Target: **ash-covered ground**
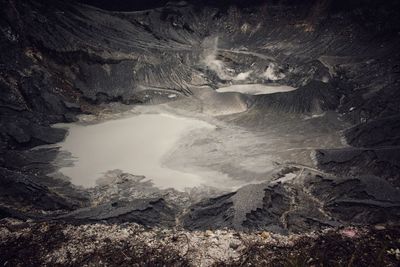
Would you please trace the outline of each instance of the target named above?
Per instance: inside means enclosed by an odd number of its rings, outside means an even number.
[[[96,7],[74,2],[28,0],[0,0],[0,178],[1,260],[6,266],[71,265],[190,265],[353,266],[398,266],[400,244],[397,230],[400,213],[399,175],[400,93],[400,32],[399,3],[395,0],[382,2],[371,0],[358,2],[330,1],[226,1],[217,5],[211,1],[161,2],[115,9],[101,0]]]

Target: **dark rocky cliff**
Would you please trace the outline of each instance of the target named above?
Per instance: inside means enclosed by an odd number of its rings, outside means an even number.
[[[285,77],[279,82],[299,87],[296,91],[254,97],[252,108],[285,113],[309,113],[333,110],[354,126],[345,131],[344,136],[351,147],[337,150],[321,149],[315,153],[320,171],[311,170],[309,174],[299,170],[300,183],[284,188],[280,185],[266,186],[260,194],[259,205],[256,209],[236,208],[238,199],[247,189],[242,189],[232,195],[212,199],[192,206],[191,213],[183,218],[185,226],[192,228],[205,228],[218,225],[222,227],[284,229],[299,231],[327,224],[335,225],[333,218],[347,222],[367,222],[398,221],[400,202],[396,193],[399,189],[400,82],[400,22],[397,1],[388,1],[383,4],[373,1],[351,4],[333,1],[315,1],[304,4],[299,1],[265,1],[255,6],[203,6],[173,2],[154,9],[134,12],[111,12],[77,3],[61,1],[38,1],[0,0],[0,174],[1,208],[14,215],[17,211],[60,210],[72,210],[88,204],[88,193],[72,187],[67,182],[51,181],[46,175],[56,152],[50,149],[33,156],[27,149],[38,145],[55,143],[63,139],[66,131],[49,127],[52,123],[74,121],[79,113],[96,113],[98,104],[115,101],[132,104],[152,101],[145,95],[156,89],[166,96],[171,90],[182,96],[191,96],[191,86],[228,83],[199,64],[205,50],[212,50],[217,41],[216,57],[239,69],[264,70],[273,63]],[[299,209],[293,209],[293,201],[309,205]],[[164,202],[160,200],[162,204],[154,210],[163,214]],[[264,82],[256,74],[251,80],[255,82]],[[352,218],[345,216],[349,210],[356,215]],[[310,216],[308,208],[317,211]],[[336,176],[345,177],[334,182]],[[371,184],[382,186],[372,188]]]

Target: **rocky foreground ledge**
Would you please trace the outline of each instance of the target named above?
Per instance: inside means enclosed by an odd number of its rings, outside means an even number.
[[[400,266],[400,228],[396,225],[377,225],[366,227],[349,227],[326,230],[299,235],[289,235],[285,236],[264,231],[248,233],[225,229],[214,231],[189,231],[177,229],[168,229],[154,228],[150,230],[136,224],[90,224],[77,226],[70,224],[29,222],[7,219],[2,219],[0,223],[0,265],[5,266]]]

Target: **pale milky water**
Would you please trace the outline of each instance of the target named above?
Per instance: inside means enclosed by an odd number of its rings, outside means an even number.
[[[73,184],[88,187],[95,186],[97,179],[102,177],[107,171],[117,169],[136,175],[144,175],[160,188],[167,188],[172,187],[179,190],[189,187],[200,186],[205,182],[201,175],[174,170],[163,166],[163,158],[175,145],[182,136],[187,135],[193,130],[214,130],[214,126],[201,120],[174,116],[169,114],[141,114],[135,116],[113,120],[91,125],[74,124],[63,124],[69,128],[69,133],[64,142],[60,143],[61,149],[70,152],[75,159],[74,166],[63,167],[59,171],[70,178]]]
[[[269,94],[280,92],[286,92],[296,90],[296,88],[290,86],[284,85],[275,85],[253,84],[243,84],[241,85],[233,85],[225,87],[218,88],[216,91],[220,93],[229,92],[238,92],[240,93],[252,95]]]

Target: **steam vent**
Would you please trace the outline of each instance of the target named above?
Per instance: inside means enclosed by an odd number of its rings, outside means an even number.
[[[0,266],[118,266],[259,266],[370,267],[400,266],[400,0],[144,0],[0,0]]]

